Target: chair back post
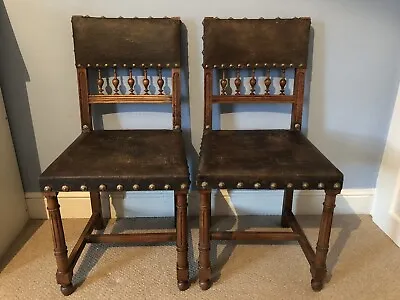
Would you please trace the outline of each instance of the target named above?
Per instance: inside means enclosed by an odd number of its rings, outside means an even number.
[[[179,17],[165,18],[113,18],[81,16],[73,16],[71,20],[72,24],[75,57],[77,73],[82,131],[88,131],[93,130],[91,104],[104,104],[111,103],[116,104],[131,103],[172,104],[172,126],[174,130],[181,129],[180,79],[181,53],[181,21]],[[172,89],[170,96],[165,94],[165,83],[163,69],[171,69]],[[154,85],[158,91],[151,95],[149,69],[157,69],[157,78]],[[121,85],[122,81],[120,69],[127,70],[128,76],[126,80],[126,92],[121,92]],[[143,76],[141,82],[134,76],[133,69],[141,69]],[[105,78],[110,68],[114,76],[108,80],[109,86],[105,87]],[[90,89],[92,79],[97,87],[97,92],[93,93]],[[135,87],[138,83],[144,90],[139,94],[135,93]],[[89,75],[96,74],[94,80]]]
[[[301,130],[304,95],[305,73],[306,73],[311,19],[307,17],[287,19],[231,19],[223,19],[207,17],[203,21],[204,30],[203,43],[204,92],[205,103],[204,114],[204,130],[212,129],[212,103],[287,103],[292,105],[291,124],[290,129],[295,130]],[[241,94],[240,90],[243,83],[239,72],[244,69],[251,70],[251,76],[249,81],[250,89],[249,94]],[[256,74],[256,69],[263,69],[265,73],[265,93],[256,94],[257,79]],[[294,69],[295,75],[294,81],[293,94],[287,94],[287,84],[286,73],[287,69]],[[273,82],[270,69],[276,69],[280,70],[279,90],[272,94],[271,89]],[[213,95],[214,69],[219,71],[220,95]],[[228,93],[229,81],[227,75],[231,69],[235,70],[234,88],[231,88],[232,93]]]

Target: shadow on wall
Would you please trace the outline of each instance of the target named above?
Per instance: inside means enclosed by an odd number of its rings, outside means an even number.
[[[0,39],[2,42],[0,56],[0,84],[3,94],[4,101],[17,158],[24,189],[26,192],[39,191],[38,178],[41,172],[37,148],[26,85],[30,80],[29,76],[12,27],[3,0],[0,3]]]

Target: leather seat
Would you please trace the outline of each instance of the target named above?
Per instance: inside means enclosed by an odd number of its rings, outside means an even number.
[[[343,181],[343,174],[306,138],[301,132],[288,130],[215,130],[204,132],[197,181],[200,186],[204,181],[212,188],[226,188],[230,189],[237,188],[252,189],[256,188],[265,189],[282,189],[291,184],[294,189],[314,189],[333,188],[334,184]]]
[[[189,174],[184,149],[184,142],[180,131],[160,130],[97,130],[81,134],[40,176],[40,183],[42,187],[49,186],[54,190],[62,190],[62,186],[67,186],[72,190],[97,190],[101,184],[108,190],[118,190],[117,186],[124,190],[149,190],[180,189],[182,184],[189,186]]]

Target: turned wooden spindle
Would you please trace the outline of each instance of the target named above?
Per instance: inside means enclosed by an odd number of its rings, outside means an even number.
[[[226,72],[225,68],[223,71],[222,69],[222,78],[220,83],[221,87],[221,95],[227,95],[226,89],[227,85]]]
[[[236,72],[236,78],[234,82],[236,88],[235,93],[236,91],[235,95],[240,95],[240,88],[241,84],[240,73],[240,69],[237,69]]]
[[[145,95],[149,95],[149,91],[148,86],[149,88],[149,83],[150,83],[148,78],[147,75],[147,68],[144,68],[144,77],[143,81],[144,89],[144,93]]]
[[[270,74],[270,68],[267,68],[266,79],[265,78],[264,83],[266,88],[265,95],[270,95],[270,86],[272,82]]]
[[[114,95],[119,95],[118,84],[119,86],[119,79],[117,78],[117,74],[116,67],[114,67],[114,77],[112,81],[112,83],[114,87]]]
[[[280,91],[280,95],[285,95],[285,87],[287,82],[285,76],[285,69],[286,68],[282,67],[280,83],[280,87],[281,87]]]
[[[101,70],[99,67],[98,72],[98,77],[97,82],[98,90],[98,94],[103,95],[103,91],[104,91],[103,87],[104,81],[101,75]]]
[[[159,68],[158,73],[159,78],[158,78],[157,82],[159,89],[158,88],[159,93],[157,94],[162,95],[164,95],[163,90],[164,81],[162,77],[162,68]]]
[[[252,76],[250,80],[250,84],[251,88],[250,91],[250,95],[255,95],[255,88],[256,82],[255,73],[255,69],[253,69],[252,72]]]
[[[128,94],[133,95],[134,95],[134,89],[133,87],[135,83],[135,81],[132,76],[132,68],[130,68],[129,71],[129,77],[127,82],[130,88],[129,89],[130,93]]]

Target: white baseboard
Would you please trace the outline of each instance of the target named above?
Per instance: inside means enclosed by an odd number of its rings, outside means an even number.
[[[110,194],[102,193],[102,199],[103,215],[108,218],[127,217],[154,217],[173,216],[173,195],[172,191],[148,192],[141,192],[115,193]],[[250,190],[244,191],[231,191],[221,190],[221,192],[212,191],[212,209],[214,215],[279,215],[281,210],[283,191],[254,191]],[[375,189],[346,189],[337,197],[335,214],[370,214]],[[59,201],[63,218],[87,218],[91,216],[90,198],[88,192],[70,192],[66,193],[59,193]],[[293,208],[294,214],[320,214],[322,210],[322,204],[324,195],[324,191],[295,191]],[[46,203],[41,193],[26,193],[26,200],[29,214],[32,219],[47,219]],[[197,192],[191,192],[189,199],[189,215],[197,215],[199,199]]]

